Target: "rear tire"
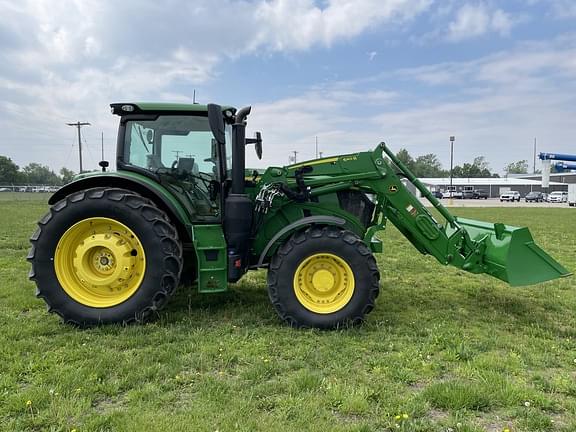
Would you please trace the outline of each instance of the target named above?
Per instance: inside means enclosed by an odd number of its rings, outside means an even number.
[[[65,323],[86,326],[100,324],[142,322],[149,318],[164,306],[177,287],[182,267],[182,248],[175,228],[170,222],[166,214],[155,206],[153,202],[128,190],[118,189],[94,188],[73,193],[52,206],[49,211],[38,223],[38,228],[30,239],[32,246],[28,258],[32,265],[29,278],[37,284],[36,295],[47,303],[49,311],[58,314]]]
[[[352,232],[331,227],[312,227],[304,232],[296,233],[281,246],[271,261],[268,273],[268,289],[270,300],[280,318],[292,327],[314,327],[324,329],[332,329],[361,323],[372,309],[379,292],[379,272],[374,257],[369,249],[359,237]]]

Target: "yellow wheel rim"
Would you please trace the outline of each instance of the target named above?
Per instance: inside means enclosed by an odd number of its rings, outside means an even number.
[[[117,221],[109,218],[96,217],[83,220],[75,224],[66,231],[58,243],[54,258],[55,273],[60,284],[66,293],[76,301],[86,306],[100,308],[115,306],[127,300],[137,291],[144,277],[146,262],[144,250],[139,239],[129,228]]]
[[[295,294],[299,302],[307,309],[315,313],[326,314],[335,312],[346,306],[352,297],[355,289],[355,282],[353,273],[346,261],[335,255],[327,253],[319,253],[311,256],[302,261],[296,270],[293,282]]]

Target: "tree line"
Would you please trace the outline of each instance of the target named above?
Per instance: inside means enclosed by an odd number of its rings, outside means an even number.
[[[33,162],[21,168],[8,157],[0,155],[0,185],[12,184],[17,185],[31,184],[46,185],[61,185],[70,182],[75,174],[71,169],[63,168],[57,174],[47,166]],[[437,156],[432,153],[414,157],[405,149],[401,149],[396,155],[417,177],[427,178],[450,177],[450,171],[444,169]],[[474,157],[473,162],[459,165],[453,167],[453,177],[458,178],[489,177],[500,177],[497,173],[491,171],[489,164],[483,156]],[[505,172],[509,174],[523,174],[528,173],[528,164],[526,160],[509,163],[505,168]]]
[[[442,165],[436,155],[432,153],[415,157],[412,157],[407,150],[403,148],[396,155],[401,162],[405,165],[419,178],[445,178],[450,177],[450,170],[443,169]],[[472,162],[454,166],[452,172],[454,178],[485,178],[490,177],[497,178],[501,176],[498,173],[492,172],[489,165],[484,156],[476,156]],[[507,164],[504,171],[508,174],[524,174],[528,173],[528,166],[527,159]]]
[[[25,185],[29,184],[36,185],[51,185],[55,186],[65,184],[71,181],[75,173],[71,170],[64,167],[57,174],[52,170],[48,166],[33,162],[21,168],[8,157],[0,155],[0,185]]]

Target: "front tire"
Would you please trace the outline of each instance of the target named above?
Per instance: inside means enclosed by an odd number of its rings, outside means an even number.
[[[31,238],[32,246],[28,258],[32,265],[29,278],[37,283],[37,295],[47,303],[49,311],[58,314],[64,322],[81,326],[115,323],[143,322],[164,306],[167,301],[177,287],[182,267],[182,248],[175,228],[170,222],[166,214],[155,206],[153,202],[128,190],[118,189],[94,188],[71,194],[51,207],[50,211],[38,222],[38,228]]]
[[[296,233],[281,246],[271,261],[268,273],[268,289],[270,300],[280,318],[292,327],[314,327],[324,329],[332,329],[361,323],[374,306],[375,300],[379,292],[379,271],[372,253],[360,238],[352,232],[331,227],[312,227],[304,232]]]

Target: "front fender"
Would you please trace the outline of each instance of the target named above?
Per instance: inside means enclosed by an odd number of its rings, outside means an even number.
[[[339,217],[326,215],[325,216],[319,215],[317,216],[311,216],[300,219],[286,226],[280,230],[270,239],[265,247],[260,254],[257,266],[260,267],[264,264],[265,259],[276,242],[286,236],[304,227],[318,224],[327,225],[344,226],[348,222],[344,219]]]

